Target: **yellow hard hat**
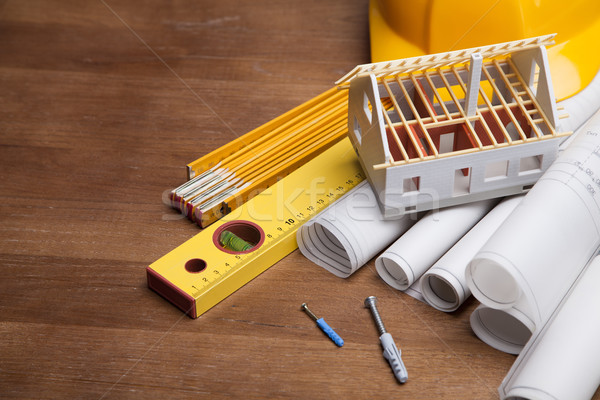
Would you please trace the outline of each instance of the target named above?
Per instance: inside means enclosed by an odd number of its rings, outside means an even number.
[[[369,14],[371,50],[372,62],[384,61],[462,49],[557,33],[555,40],[556,44],[547,49],[555,94],[558,100],[572,96],[589,84],[600,68],[600,0],[480,0],[460,1],[438,0],[371,0]]]

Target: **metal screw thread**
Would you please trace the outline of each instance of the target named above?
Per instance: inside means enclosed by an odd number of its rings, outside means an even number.
[[[318,318],[308,307],[306,303],[303,303],[301,306],[302,310],[303,310],[315,321],[319,320],[318,319]]]
[[[375,296],[371,296],[365,299],[365,306],[370,309],[376,324],[378,330],[380,335],[386,334],[386,330],[376,306],[376,302],[377,300]]]

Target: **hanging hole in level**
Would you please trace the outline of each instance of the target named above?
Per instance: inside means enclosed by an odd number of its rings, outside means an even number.
[[[190,272],[191,273],[197,273],[201,272],[206,269],[207,265],[205,261],[201,259],[195,258],[196,259],[191,259],[186,262],[185,267],[186,271]]]

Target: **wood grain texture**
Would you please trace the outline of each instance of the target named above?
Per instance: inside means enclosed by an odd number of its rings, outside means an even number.
[[[457,313],[443,314],[389,287],[377,276],[372,262],[344,281],[315,266],[296,251],[197,320],[191,320],[146,287],[145,267],[198,232],[196,226],[181,218],[164,203],[166,191],[184,182],[186,164],[328,89],[355,65],[369,62],[367,0],[294,1],[276,0],[238,1],[0,0],[0,371],[0,397],[7,399],[86,399],[311,398],[497,399],[497,388],[515,358],[485,346],[472,333],[467,319],[477,304],[472,299]],[[408,384],[398,385],[381,353],[377,332],[363,299],[376,294],[386,326],[401,348],[410,377]],[[346,340],[343,349],[332,344],[299,308],[305,301]]]

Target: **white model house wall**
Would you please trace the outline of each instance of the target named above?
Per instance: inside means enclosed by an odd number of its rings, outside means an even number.
[[[527,192],[556,158],[560,137],[548,140],[510,147],[409,164],[399,167],[393,167],[374,172],[383,190],[377,192],[384,216],[390,217],[419,211],[423,211],[475,201]],[[398,168],[402,168],[402,174],[396,172]],[[464,169],[469,169],[468,174],[464,174]]]

